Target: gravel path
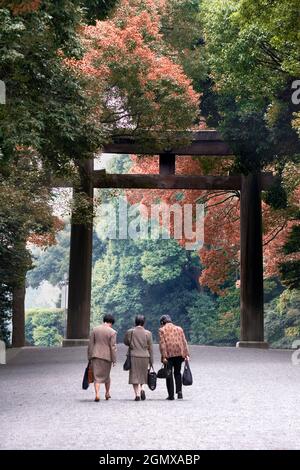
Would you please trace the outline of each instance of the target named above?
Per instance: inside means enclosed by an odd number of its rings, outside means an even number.
[[[184,401],[165,401],[166,395],[165,382],[159,379],[156,391],[146,390],[147,398],[146,402],[134,402],[131,386],[127,384],[128,378],[122,367],[126,348],[119,346],[119,362],[112,372],[112,400],[94,403],[92,386],[87,391],[81,390],[81,382],[86,360],[86,348],[55,348],[51,349],[25,348],[5,365],[0,365],[0,449],[171,449],[300,449],[300,365],[293,365],[291,361],[291,351],[267,350],[252,350],[195,346],[191,347],[191,366],[194,377],[194,385],[183,389]],[[159,366],[159,354],[155,347],[156,370]]]

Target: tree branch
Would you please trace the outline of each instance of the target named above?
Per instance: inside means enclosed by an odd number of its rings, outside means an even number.
[[[283,222],[285,223],[280,227],[276,229],[274,229],[271,233],[271,234],[275,232],[275,234],[270,238],[263,243],[263,246],[266,246],[277,237],[280,232],[286,228],[287,224],[287,222]]]
[[[231,195],[221,201],[217,202],[218,203],[212,204],[207,206],[208,209],[212,207],[217,206],[222,204],[228,200],[233,198],[236,196],[232,194]]]

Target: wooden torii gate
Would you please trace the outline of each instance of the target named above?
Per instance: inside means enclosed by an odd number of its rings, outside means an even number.
[[[241,329],[240,340],[236,346],[266,348],[267,344],[264,340],[263,283],[262,224],[261,189],[267,189],[274,181],[272,174],[256,172],[245,175],[213,176],[176,175],[175,165],[176,157],[185,156],[215,156],[224,157],[232,156],[231,149],[216,130],[204,130],[191,133],[189,144],[158,152],[159,156],[159,175],[107,174],[102,170],[93,170],[93,160],[85,162],[80,170],[81,188],[73,190],[84,192],[92,199],[94,188],[165,189],[240,190],[240,299]],[[90,327],[91,283],[92,265],[92,244],[93,228],[92,224],[72,224],[71,229],[67,334],[62,346],[83,345],[87,343]],[[131,137],[122,137],[103,147],[103,153],[126,154],[154,154],[151,145],[140,144]]]

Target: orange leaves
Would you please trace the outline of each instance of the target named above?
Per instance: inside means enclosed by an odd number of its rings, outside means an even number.
[[[56,233],[63,229],[65,225],[63,221],[54,215],[52,218],[52,225],[51,230],[44,233],[36,233],[34,232],[30,234],[27,240],[27,242],[28,242],[40,247],[45,247],[53,245],[57,244],[56,243]]]
[[[210,290],[218,294],[225,293],[222,287],[229,277],[236,278],[238,287],[240,244],[240,217],[239,200],[234,193],[227,192],[212,192],[193,190],[131,190],[125,192],[131,204],[141,202],[148,207],[152,204],[159,203],[173,204],[175,202],[181,205],[206,199],[206,209],[204,231],[204,239],[205,243],[199,254],[203,268],[200,278],[200,283],[210,288]],[[282,248],[293,225],[300,222],[292,220],[288,210],[274,210],[264,203],[262,204],[263,211],[264,275],[268,277],[278,274],[278,267],[281,262],[300,258],[300,253],[284,255]],[[219,163],[211,171],[204,159],[197,160],[190,157],[178,157],[176,161],[176,174],[193,174],[214,173],[220,174],[229,162],[225,162],[225,167]],[[159,164],[158,157],[146,157],[140,158],[132,156],[133,164],[130,173],[146,173],[159,174]],[[299,208],[300,194],[300,186],[296,186],[289,196],[292,204]],[[184,240],[179,240],[180,245],[184,245]]]
[[[200,95],[193,90],[191,82],[175,59],[177,51],[170,51],[164,41],[160,31],[160,15],[164,7],[165,1],[151,0],[140,1],[130,0],[121,0],[112,19],[105,21],[99,21],[93,26],[87,26],[82,29],[82,37],[86,51],[81,61],[69,60],[65,62],[76,71],[94,80],[95,84],[90,88],[89,92],[94,91],[101,102],[98,107],[102,110],[102,124],[109,124],[108,132],[119,127],[126,127],[157,130],[184,129],[189,128],[197,117]]]
[[[221,204],[221,202],[231,194],[216,194],[211,196],[207,203],[207,210],[205,218],[204,233],[204,239],[205,243],[204,247],[200,250],[199,255],[204,268],[201,274],[200,283],[209,287],[213,292],[220,293],[220,287],[226,280],[231,273],[237,269],[239,253],[239,202],[237,198],[233,197]],[[194,204],[201,199],[209,197],[207,191],[191,190],[152,190],[142,191],[133,190],[125,192],[130,204],[141,202],[148,207],[152,204],[158,203],[175,204]],[[157,174],[159,171],[159,165],[158,157],[146,157],[140,158],[132,156],[133,164],[130,173],[148,173]],[[176,163],[176,174],[203,174],[203,169],[199,161],[190,157],[178,157]],[[180,245],[184,245],[186,240],[179,240]]]
[[[128,61],[128,67],[133,59],[135,61],[141,60],[150,66],[156,57],[150,46],[152,41],[156,41],[160,37],[158,29],[158,20],[157,15],[151,17],[149,12],[143,11],[139,14],[133,6],[129,9],[125,7],[134,2],[128,2],[123,0],[113,19],[105,21],[98,21],[95,26],[86,26],[83,30],[84,43],[87,49],[87,51],[82,61],[77,62],[78,67],[82,67],[82,71],[89,72],[84,68],[88,64],[93,65],[96,75],[104,72],[104,76],[109,72],[109,68],[102,69],[103,65],[117,64],[119,60]],[[96,72],[97,67],[100,71]]]
[[[41,1],[42,0],[18,0],[12,1],[0,0],[0,7],[4,7],[10,9],[14,15],[22,15],[35,11],[40,7]]]
[[[232,273],[235,273],[238,268],[239,260],[239,200],[232,194],[231,198],[229,193],[217,195],[208,200],[204,227],[205,245],[200,251],[200,256],[201,262],[205,268],[202,272],[200,278],[200,284],[208,286],[214,293],[220,293],[222,285]]]

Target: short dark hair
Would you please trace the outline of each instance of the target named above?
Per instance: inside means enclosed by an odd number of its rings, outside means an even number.
[[[107,315],[104,315],[103,320],[104,323],[111,323],[113,325],[115,323],[115,319],[114,319],[113,315],[109,314],[105,314]]]
[[[162,315],[160,319],[160,323],[161,325],[165,325],[167,323],[172,323],[172,319],[171,319],[170,315]]]
[[[144,326],[145,322],[145,316],[143,315],[137,315],[135,318],[135,326]]]

